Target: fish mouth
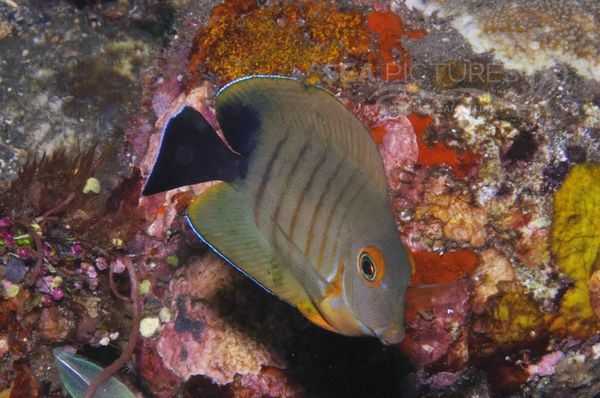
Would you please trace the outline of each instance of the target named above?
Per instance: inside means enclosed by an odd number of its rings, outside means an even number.
[[[385,327],[374,330],[374,334],[378,337],[383,344],[388,345],[392,345],[399,344],[404,339],[405,333],[402,328],[396,328]]]

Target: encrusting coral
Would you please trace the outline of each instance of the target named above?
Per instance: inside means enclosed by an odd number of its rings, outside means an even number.
[[[364,62],[369,48],[369,38],[362,14],[354,10],[340,11],[336,5],[324,2],[285,2],[277,1],[268,7],[259,7],[255,1],[229,1],[214,8],[208,25],[197,33],[191,52],[189,68],[193,75],[203,76],[204,71],[214,72],[221,77],[223,83],[244,76],[258,74],[273,74],[290,75],[298,72],[309,73],[314,66],[336,66],[342,62],[349,63]],[[316,74],[322,75],[317,69]]]

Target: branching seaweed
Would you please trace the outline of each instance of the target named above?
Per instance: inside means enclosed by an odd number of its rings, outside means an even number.
[[[105,159],[104,153],[96,157],[96,146],[94,145],[87,150],[73,155],[71,150],[62,149],[57,150],[50,155],[43,155],[39,157],[34,157],[23,166],[7,191],[0,194],[0,207],[10,211],[13,219],[33,219],[37,217],[42,219],[64,212],[71,203],[78,202],[78,208],[84,207],[84,203],[94,199],[88,195],[83,194],[82,190],[86,181]]]
[[[139,337],[139,327],[143,308],[143,304],[139,293],[137,277],[133,263],[129,257],[121,257],[128,271],[131,287],[130,294],[130,298],[125,297],[117,292],[112,279],[114,272],[114,261],[110,269],[110,283],[114,294],[118,297],[132,302],[132,310],[133,316],[132,325],[127,346],[118,359],[113,362],[110,366],[106,367],[90,385],[85,395],[85,398],[92,398],[100,386],[120,369],[126,363],[127,363],[133,354]]]

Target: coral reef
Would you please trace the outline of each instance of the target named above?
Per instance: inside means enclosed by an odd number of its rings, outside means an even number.
[[[592,396],[600,391],[600,333],[599,204],[600,156],[600,85],[597,81],[597,6],[587,2],[532,2],[510,5],[495,1],[478,8],[466,1],[401,2],[253,1],[198,2],[149,0],[125,2],[75,1],[56,4],[0,2],[0,100],[1,162],[0,236],[0,397],[67,396],[55,368],[47,371],[55,346],[102,365],[108,378],[115,373],[135,393],[166,398],[194,396],[229,397],[545,396],[554,395]],[[138,194],[155,158],[164,124],[184,103],[197,109],[218,131],[213,98],[224,82],[256,73],[288,75],[329,89],[364,122],[380,149],[399,233],[410,254],[413,271],[405,302],[407,336],[399,346],[385,347],[373,339],[341,337],[313,326],[294,309],[254,285],[201,244],[185,222],[184,209],[208,184],[200,184],[140,199]]]

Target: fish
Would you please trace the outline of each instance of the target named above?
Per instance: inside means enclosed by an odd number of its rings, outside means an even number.
[[[78,355],[69,353],[63,347],[57,347],[53,349],[54,362],[58,369],[60,378],[63,385],[73,398],[84,398],[88,388],[93,381],[103,370],[103,368],[92,362]],[[125,384],[113,376],[102,383],[94,395],[97,398],[135,398],[136,396]]]
[[[155,163],[142,189],[142,195],[149,195],[200,182],[218,181],[195,198],[187,208],[186,219],[196,235],[225,260],[272,294],[294,306],[313,323],[331,331],[348,336],[374,336],[387,345],[401,342],[405,333],[403,300],[411,273],[408,256],[401,242],[390,204],[383,164],[374,140],[359,119],[327,90],[288,77],[256,75],[238,79],[220,89],[215,98],[216,119],[224,137],[223,141],[201,114],[190,106],[184,106],[166,122]]]

